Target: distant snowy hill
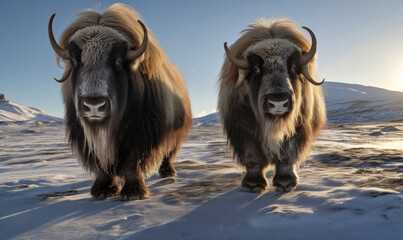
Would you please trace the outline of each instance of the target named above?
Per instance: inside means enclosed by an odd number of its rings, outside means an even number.
[[[374,122],[395,120],[399,119],[403,119],[403,92],[394,91],[373,87],[354,84],[339,83],[333,82],[327,82],[323,87],[325,96],[328,114],[328,121],[332,123],[365,122]]]
[[[27,107],[11,101],[0,101],[0,122],[14,122],[27,121],[44,122],[48,122],[52,121],[61,122],[63,121],[63,119],[50,114],[40,109],[32,107]]]
[[[194,124],[197,125],[214,124],[220,123],[219,117],[217,112],[200,117],[196,118],[194,118]]]
[[[365,122],[375,122],[396,120],[403,119],[403,92],[391,91],[384,89],[355,84],[351,84],[331,82],[325,82],[323,87],[328,114],[328,123],[342,123]],[[212,123],[219,123],[218,113],[213,113],[209,115],[194,119],[195,124],[198,125]]]

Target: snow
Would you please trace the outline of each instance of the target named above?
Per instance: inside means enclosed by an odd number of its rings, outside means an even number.
[[[90,196],[90,187],[94,178],[81,169],[66,142],[63,123],[57,122],[0,122],[0,239],[160,239],[283,239],[366,239],[403,239],[403,121],[362,122],[358,121],[330,123],[320,136],[306,164],[299,170],[300,184],[295,191],[288,193],[277,193],[271,188],[261,194],[243,192],[240,186],[243,170],[234,164],[226,146],[226,141],[216,113],[201,118],[197,118],[188,140],[184,145],[174,164],[177,170],[178,176],[162,179],[156,175],[146,180],[150,191],[150,198],[143,200],[121,202],[117,196],[103,200],[93,200]],[[375,94],[365,87],[343,86],[361,97]],[[352,96],[344,98],[327,95],[335,101],[352,101]],[[267,174],[269,183],[274,175],[271,169]],[[331,114],[328,119],[337,119]]]
[[[403,92],[391,91],[379,88],[354,84],[339,83],[333,82],[326,82],[323,87],[328,114],[328,121],[334,123],[339,123],[343,122],[347,123],[352,122],[372,122],[387,121],[399,119],[403,119]]]
[[[61,122],[64,120],[37,108],[27,107],[11,101],[0,101],[0,122],[11,122],[28,121],[43,122],[47,122],[54,121]]]
[[[194,119],[194,124],[198,126],[212,124],[210,123],[215,124],[220,122],[217,111],[216,113],[212,113],[205,116],[199,117]]]

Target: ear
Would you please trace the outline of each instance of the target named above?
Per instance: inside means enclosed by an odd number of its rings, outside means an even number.
[[[245,79],[247,75],[249,70],[239,68],[238,71],[238,79],[234,86],[234,88],[238,88],[243,82]]]

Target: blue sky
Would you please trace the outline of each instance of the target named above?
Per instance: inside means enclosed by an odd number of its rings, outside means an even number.
[[[258,18],[285,17],[296,21],[302,26],[309,26],[315,33],[318,40],[318,77],[331,81],[361,84],[403,91],[403,1],[395,0],[314,1],[230,0],[139,0],[137,1],[120,1],[132,6],[142,15],[147,26],[153,31],[172,62],[178,65],[186,80],[191,100],[193,112],[195,116],[212,112],[216,109],[217,87],[216,83],[224,57],[223,43],[227,41],[230,45],[240,36],[239,32]],[[77,13],[87,8],[96,9],[101,12],[116,1],[74,0],[70,1],[40,0],[10,0],[2,3],[0,10],[0,93],[4,93],[7,99],[28,106],[38,107],[58,116],[63,117],[64,109],[60,92],[60,84],[54,81],[53,77],[60,78],[63,72],[56,64],[55,57],[48,40],[47,31],[47,23],[52,13],[57,13],[54,23],[54,32],[57,40],[61,33],[72,21]]]

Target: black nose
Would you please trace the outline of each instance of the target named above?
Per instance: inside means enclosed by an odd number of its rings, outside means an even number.
[[[81,97],[80,100],[80,110],[85,117],[101,118],[105,117],[109,114],[110,110],[110,103],[107,97]]]

